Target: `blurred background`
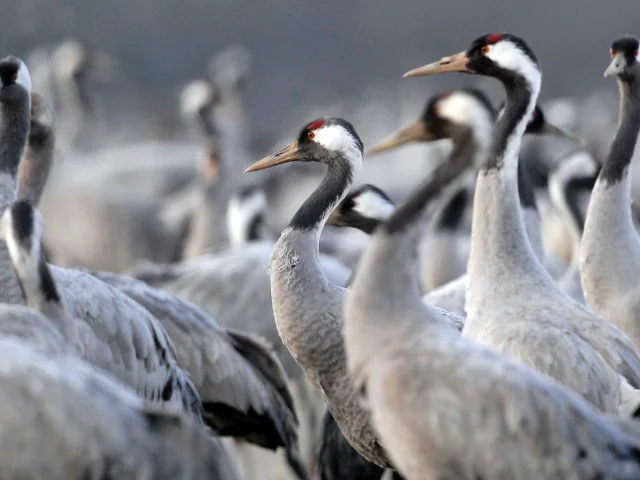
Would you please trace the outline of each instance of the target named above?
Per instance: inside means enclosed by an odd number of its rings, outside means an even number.
[[[410,92],[425,93],[426,89],[467,84],[473,81],[456,75],[426,80],[400,81],[400,75],[408,69],[464,48],[473,37],[492,31],[513,31],[527,40],[539,57],[544,68],[543,101],[562,96],[584,98],[600,89],[613,90],[602,77],[611,40],[625,33],[637,33],[638,3],[634,0],[619,0],[615,2],[539,0],[534,2],[456,0],[452,2],[425,0],[366,0],[303,2],[291,0],[222,0],[34,0],[2,1],[4,23],[0,37],[1,52],[23,55],[37,46],[53,44],[71,36],[109,53],[120,62],[119,74],[100,87],[106,95],[98,97],[111,131],[125,137],[134,127],[149,128],[154,135],[172,135],[176,126],[176,92],[185,81],[204,74],[209,57],[230,44],[244,44],[253,54],[253,73],[246,86],[246,109],[254,137],[268,140],[287,133],[309,118],[310,106],[351,108],[370,97]],[[493,83],[482,81],[493,92],[498,91]],[[363,132],[365,143],[375,141]]]
[[[431,95],[458,87],[474,86],[488,93],[496,107],[502,102],[502,87],[491,79],[454,74],[402,80],[403,72],[465,49],[472,40],[485,33],[509,31],[525,39],[538,57],[544,72],[540,101],[548,121],[583,138],[589,162],[603,161],[616,128],[618,93],[613,78],[603,79],[612,41],[627,33],[638,34],[639,0],[530,1],[332,0],[305,2],[290,0],[0,0],[4,23],[0,33],[0,56],[15,54],[27,61],[34,90],[45,97],[32,96],[31,134],[18,181],[32,184],[36,204],[47,180],[40,207],[46,226],[45,247],[51,263],[130,274],[195,302],[226,327],[259,334],[273,344],[291,379],[301,379],[294,392],[301,422],[301,449],[306,462],[311,463],[325,402],[305,380],[277,333],[272,313],[270,282],[266,270],[276,238],[325,173],[324,165],[295,163],[243,176],[246,166],[287,144],[307,122],[324,115],[339,115],[352,122],[367,148],[419,116]],[[564,155],[581,147],[574,141],[547,135],[526,135],[520,157],[532,178],[542,224],[541,236],[546,251],[564,273],[577,257],[575,217],[554,206],[547,187]],[[420,272],[425,292],[456,280],[466,271],[469,243],[471,195],[444,197],[441,212],[433,216],[422,243]],[[383,189],[393,201],[401,202],[451,146],[447,140],[409,146],[378,156],[367,156],[355,184],[371,183]],[[355,229],[326,227],[319,244],[324,259],[338,274],[330,281],[344,286],[369,238]],[[292,478],[282,464],[268,475],[258,454],[247,453],[243,463],[247,479],[278,480]],[[640,168],[635,171],[634,189],[640,194]]]

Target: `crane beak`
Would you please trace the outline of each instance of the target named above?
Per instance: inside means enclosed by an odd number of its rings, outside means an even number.
[[[465,50],[452,56],[444,57],[438,61],[412,70],[404,74],[403,78],[415,76],[420,76],[433,75],[448,72],[460,72],[473,73],[467,66],[467,64],[469,59]]]
[[[542,128],[542,133],[557,136],[574,142],[579,144],[583,144],[585,142],[581,138],[566,131],[550,123],[545,121],[544,125]]]
[[[247,173],[257,171],[273,167],[282,164],[300,160],[298,141],[296,140],[277,152],[256,162],[244,171]]]
[[[622,52],[618,52],[612,56],[612,60],[610,64],[607,68],[604,73],[604,77],[609,77],[620,73],[624,70],[625,60]]]
[[[422,121],[418,120],[413,123],[399,130],[381,141],[367,151],[367,155],[372,155],[391,150],[408,143],[424,141],[431,141],[439,139],[431,132],[430,132]]]

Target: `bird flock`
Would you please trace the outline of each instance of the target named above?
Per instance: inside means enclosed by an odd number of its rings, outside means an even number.
[[[631,166],[640,126],[640,63],[638,39],[627,35],[612,42],[604,76],[617,79],[620,98],[617,129],[608,149],[598,148],[552,123],[538,103],[542,82],[541,64],[526,41],[511,33],[478,36],[465,50],[404,73],[407,78],[456,72],[495,78],[504,88],[504,102],[497,108],[480,89],[468,87],[438,93],[429,98],[419,117],[366,149],[355,125],[339,116],[322,116],[306,124],[289,144],[254,163],[264,145],[249,145],[243,102],[244,85],[251,69],[251,54],[238,46],[212,59],[204,77],[187,83],[179,95],[180,114],[191,135],[182,140],[142,140],[122,145],[103,144],[89,77],[118,75],[118,61],[73,39],[29,54],[27,64],[13,55],[0,60],[0,473],[2,479],[424,480],[599,479],[640,480],[640,239]],[[420,181],[388,194],[380,188],[395,171],[416,172],[397,160],[390,166],[389,154],[413,143],[434,145]],[[326,171],[319,177],[301,163],[324,163]],[[544,147],[545,140],[565,145],[564,152]]]

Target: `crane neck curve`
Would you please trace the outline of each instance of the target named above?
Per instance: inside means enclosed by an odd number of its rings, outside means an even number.
[[[356,278],[363,276],[367,279],[368,288],[379,289],[407,297],[406,301],[421,302],[419,271],[417,264],[419,243],[427,223],[424,217],[431,213],[433,204],[444,194],[456,187],[451,185],[462,172],[472,164],[477,148],[472,135],[466,130],[448,159],[436,167],[407,200],[374,232],[369,247],[364,255],[367,261],[361,261]]]
[[[618,80],[620,93],[619,122],[618,129],[610,149],[609,154],[598,177],[609,185],[616,184],[623,180],[628,173],[640,128],[640,78],[635,75],[628,78]]]
[[[324,226],[330,214],[339,204],[347,194],[353,182],[353,178],[362,163],[362,158],[357,162],[352,162],[336,154],[332,154],[327,162],[328,168],[325,176],[320,184],[296,212],[288,226],[293,230],[307,232],[311,231],[320,232]]]
[[[506,91],[506,100],[504,110],[497,123],[494,135],[494,141],[487,162],[481,169],[481,174],[493,170],[506,171],[512,175],[515,181],[519,159],[519,154],[523,135],[536,104],[540,88],[540,77],[531,82],[521,76],[513,75],[508,81],[502,81]]]
[[[429,176],[404,204],[398,207],[384,224],[384,228],[388,233],[393,234],[408,230],[410,228],[422,228],[423,222],[417,221],[434,199],[441,194],[446,187],[467,167],[472,165],[477,149],[477,145],[469,129],[465,129],[454,142],[454,147],[448,159],[436,167]]]
[[[497,124],[492,149],[487,162],[479,171],[474,199],[470,255],[468,265],[469,287],[467,298],[469,316],[480,314],[476,307],[484,309],[486,294],[497,292],[499,283],[502,289],[514,287],[513,276],[544,282],[552,282],[537,255],[533,243],[537,243],[538,225],[537,212],[527,208],[527,217],[536,221],[534,235],[534,242],[529,239],[518,187],[518,169],[520,148],[523,136],[536,103],[540,87],[540,77],[531,79],[513,75],[507,80],[502,82],[506,91],[505,109]]]

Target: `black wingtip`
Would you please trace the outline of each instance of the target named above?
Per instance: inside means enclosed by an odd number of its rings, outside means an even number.
[[[221,436],[228,436],[242,438],[249,442],[264,448],[272,450],[282,447],[288,450],[297,444],[297,434],[292,425],[286,425],[284,421],[275,418],[265,413],[259,413],[251,408],[247,411],[241,411],[227,404],[219,402],[203,402],[205,423]]]

